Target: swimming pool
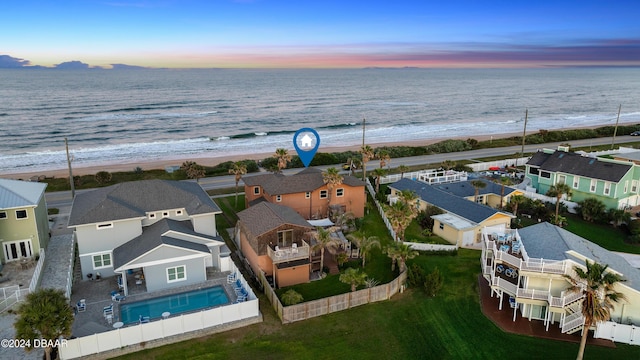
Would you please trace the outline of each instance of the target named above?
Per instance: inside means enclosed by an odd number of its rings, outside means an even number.
[[[168,312],[173,316],[181,313],[199,310],[227,304],[229,300],[222,286],[217,286],[209,288],[196,290],[133,302],[120,304],[120,321],[125,324],[138,323],[140,316],[149,317],[150,319],[161,318],[163,312]]]

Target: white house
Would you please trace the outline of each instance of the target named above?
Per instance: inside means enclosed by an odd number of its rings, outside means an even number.
[[[197,283],[206,280],[206,269],[212,267],[225,272],[229,267],[229,251],[222,238],[217,235],[215,215],[222,212],[198,183],[157,180],[145,180],[118,184],[78,194],[74,199],[68,225],[75,230],[79,253],[83,280],[119,275],[126,279],[126,273],[139,272],[146,283],[147,291],[152,291]],[[122,285],[126,294],[128,285],[125,280]]]

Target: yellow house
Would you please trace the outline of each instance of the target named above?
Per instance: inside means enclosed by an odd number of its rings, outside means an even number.
[[[469,247],[478,246],[481,242],[481,231],[485,227],[508,229],[514,216],[509,213],[503,212],[489,206],[471,201],[447,191],[446,187],[453,188],[464,188],[464,184],[470,184],[466,182],[446,184],[434,186],[405,178],[391,185],[391,199],[397,198],[399,192],[406,190],[414,192],[418,197],[416,205],[423,211],[428,205],[436,206],[447,213],[433,216],[434,222],[433,233],[455,245]]]

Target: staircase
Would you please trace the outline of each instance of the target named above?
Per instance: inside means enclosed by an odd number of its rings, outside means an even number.
[[[583,329],[585,319],[582,314],[580,306],[581,302],[574,302],[570,304],[572,305],[566,307],[566,310],[569,315],[566,316],[561,324],[561,333],[572,334]]]

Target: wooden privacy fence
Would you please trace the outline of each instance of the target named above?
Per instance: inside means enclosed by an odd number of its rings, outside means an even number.
[[[263,271],[259,275],[267,296],[278,316],[283,324],[299,321],[339,311],[346,310],[361,305],[389,299],[394,295],[399,292],[407,277],[406,270],[389,283],[348,293],[288,306],[283,306],[274,290],[267,281]]]

